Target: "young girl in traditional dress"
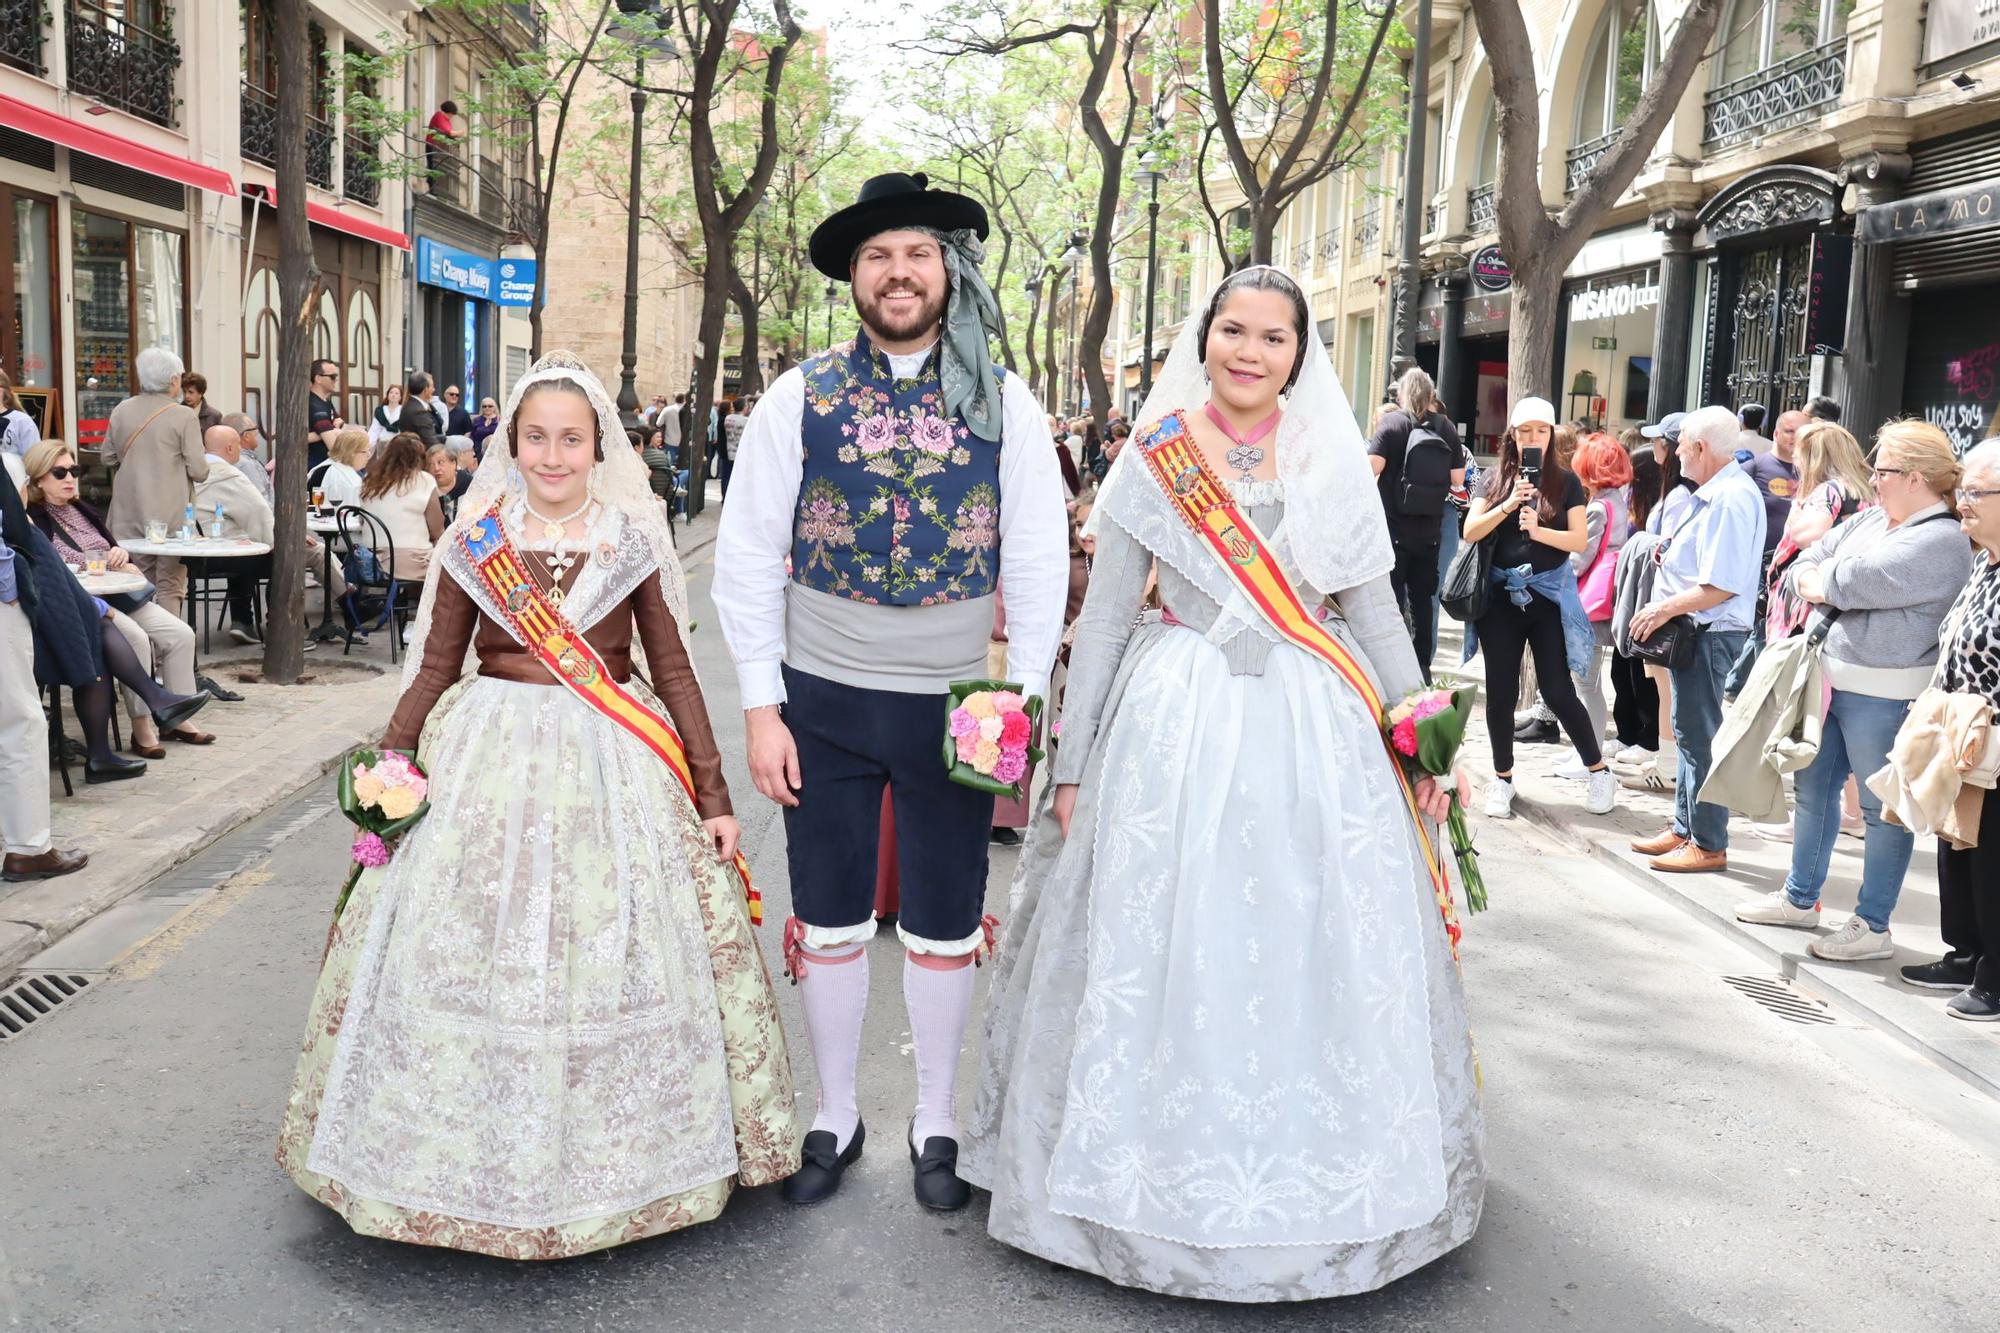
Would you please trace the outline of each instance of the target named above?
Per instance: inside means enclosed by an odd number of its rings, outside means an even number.
[[[800,1158],[791,1076],[775,1002],[735,863],[738,832],[701,693],[683,643],[687,594],[664,515],[599,381],[568,353],[551,353],[515,389],[503,426],[432,561],[404,688],[383,745],[419,751],[432,805],[384,868],[364,871],[336,924],[315,996],[277,1156],[294,1181],[365,1234],[526,1259],[567,1257],[711,1220],[738,1184],[767,1184],[791,1173]],[[477,671],[460,679],[470,647]]]
[[[1056,1262],[1166,1294],[1232,1301],[1295,1300],[1362,1292],[1385,1284],[1468,1240],[1483,1199],[1482,1134],[1467,1016],[1452,953],[1456,927],[1412,806],[1441,818],[1447,796],[1428,780],[1405,785],[1383,740],[1380,710],[1423,682],[1390,586],[1391,544],[1359,432],[1294,282],[1260,266],[1228,277],[1182,336],[1094,511],[1096,554],[1074,647],[1050,796],[1024,850],[989,1002],[983,1068],[961,1173],[993,1192],[988,1226],[995,1238]],[[1266,613],[1252,595],[1256,570],[1290,585],[1294,611]],[[1139,616],[1150,572],[1157,567],[1161,612]]]

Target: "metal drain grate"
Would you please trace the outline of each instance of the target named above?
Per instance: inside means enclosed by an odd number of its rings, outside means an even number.
[[[1822,1002],[1795,989],[1786,977],[1772,975],[1733,975],[1722,978],[1726,983],[1785,1021],[1802,1024],[1836,1025],[1839,1021]]]
[[[73,998],[92,983],[92,977],[75,973],[45,973],[22,977],[0,991],[0,1042],[21,1036],[61,1005]]]

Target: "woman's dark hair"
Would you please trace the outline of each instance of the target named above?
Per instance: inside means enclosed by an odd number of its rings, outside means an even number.
[[[417,434],[405,431],[394,435],[383,448],[380,454],[371,459],[360,494],[362,499],[374,499],[397,491],[411,476],[421,473],[427,474],[425,445]]]
[[[558,391],[572,394],[584,400],[591,409],[595,461],[604,462],[604,453],[601,423],[598,419],[594,402],[581,384],[569,379],[552,379],[537,383],[527,390],[516,405],[514,416],[507,421],[506,442],[510,457],[518,458],[518,449],[515,435],[521,416],[521,410],[533,396],[546,392]]]
[[[1290,300],[1294,313],[1293,325],[1298,344],[1293,368],[1282,391],[1287,392],[1294,386],[1302,370],[1306,354],[1306,338],[1309,320],[1308,306],[1303,293],[1293,281],[1277,270],[1264,265],[1240,270],[1226,277],[1216,288],[1201,319],[1198,334],[1198,346],[1205,365],[1207,357],[1207,339],[1213,323],[1227,297],[1233,292],[1243,290],[1265,290],[1278,292]]]
[[[1663,471],[1650,446],[1631,453],[1632,478],[1629,491],[1629,520],[1634,529],[1643,529],[1652,510],[1661,500],[1663,493]]]
[[[1542,462],[1537,483],[1537,509],[1542,523],[1552,526],[1566,524],[1567,518],[1561,504],[1570,474],[1560,458],[1553,427],[1550,442],[1542,449]],[[1502,435],[1498,452],[1498,464],[1483,475],[1482,493],[1492,507],[1498,507],[1512,493],[1520,472],[1521,453],[1511,425]]]
[[[1109,437],[1118,441],[1129,437],[1132,432],[1132,426],[1129,420],[1121,418],[1112,422],[1109,428]]]

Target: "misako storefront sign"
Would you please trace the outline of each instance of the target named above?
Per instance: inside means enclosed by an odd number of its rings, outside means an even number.
[[[1865,243],[1875,243],[1918,240],[1931,236],[2000,226],[2000,179],[1902,199],[1866,208],[1858,217],[1857,238]]]

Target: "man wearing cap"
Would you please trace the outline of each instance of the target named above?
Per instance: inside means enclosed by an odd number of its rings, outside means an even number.
[[[782,374],[763,395],[744,430],[717,541],[714,601],[740,677],[750,771],[759,790],[784,807],[794,914],[785,927],[787,967],[799,985],[820,1084],[818,1111],[785,1198],[807,1204],[831,1195],[863,1146],[855,1073],[867,1001],[880,816],[885,785],[895,805],[904,993],[917,1068],[917,1102],[907,1135],[919,1202],[936,1210],[963,1207],[971,1191],[958,1177],[953,1081],[973,992],[973,965],[995,924],[983,914],[993,795],[949,781],[944,758],[950,684],[983,677],[998,588],[1006,585],[1008,675],[1029,696],[1043,696],[1060,638],[1069,572],[1066,507],[1041,411],[1022,381],[992,364],[987,342],[998,308],[978,269],[988,218],[976,200],[928,187],[925,176],[894,173],[867,180],[856,203],[820,224],[809,243],[815,268],[852,286],[857,334]]]

